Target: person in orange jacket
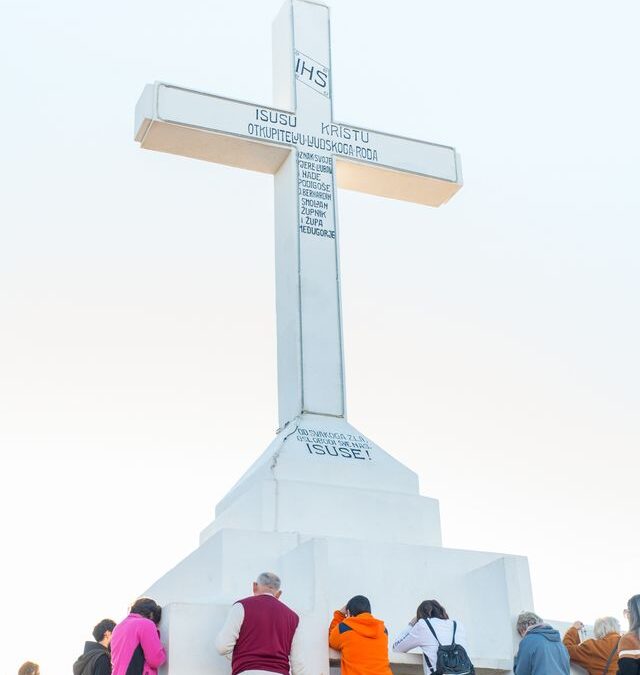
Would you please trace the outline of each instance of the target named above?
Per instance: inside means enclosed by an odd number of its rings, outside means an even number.
[[[584,627],[584,623],[577,621],[571,626],[564,635],[563,642],[569,653],[571,662],[582,667],[591,675],[615,675],[618,671],[618,645],[621,639],[620,630],[620,625],[617,619],[613,617],[597,618],[594,624],[594,639],[581,640],[580,632]]]
[[[334,616],[329,629],[329,647],[341,652],[341,675],[393,675],[389,663],[388,640],[388,633],[383,622],[372,616],[370,602],[365,596],[360,595],[352,597],[343,608],[334,612]]]

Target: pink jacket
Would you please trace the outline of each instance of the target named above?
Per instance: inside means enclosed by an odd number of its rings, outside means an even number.
[[[144,657],[143,675],[157,675],[157,670],[166,660],[166,653],[160,640],[156,626],[150,619],[145,618],[138,614],[131,613],[113,629],[111,644],[112,675],[125,675],[137,647],[141,646]]]

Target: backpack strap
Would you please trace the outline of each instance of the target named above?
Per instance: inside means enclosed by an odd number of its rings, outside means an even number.
[[[423,653],[423,656],[428,667],[430,672],[432,673],[432,675],[435,673],[435,670],[426,654]]]
[[[457,623],[455,620],[453,623],[453,635],[451,645],[452,647],[455,643],[455,639],[456,633]]]
[[[434,629],[429,620],[425,618],[425,622],[428,628],[438,644],[438,647],[442,647]],[[431,665],[431,661],[429,661],[429,657],[423,652],[424,659],[427,663],[432,675],[436,672],[436,669]]]
[[[609,656],[603,671],[602,675],[607,675],[609,668],[614,657],[618,650],[619,645],[619,641],[618,640],[614,646],[614,647]]]
[[[436,640],[439,646],[442,646],[435,631],[429,619],[423,618],[427,626],[432,634]],[[427,655],[423,653],[424,658],[430,671],[432,675],[436,672]]]
[[[426,624],[436,640],[438,644],[438,646],[441,646],[440,640],[439,640],[435,631],[429,619],[425,618],[424,621],[425,619]]]

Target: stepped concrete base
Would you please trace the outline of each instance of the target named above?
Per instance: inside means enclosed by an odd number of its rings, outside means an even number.
[[[342,606],[349,597],[361,593],[370,597],[375,615],[386,621],[391,637],[405,626],[421,599],[436,597],[467,627],[471,656],[480,673],[510,673],[518,640],[514,627],[515,617],[523,609],[533,606],[527,559],[518,556],[442,548],[438,501],[420,495],[417,476],[344,420],[316,415],[302,415],[286,426],[217,507],[215,521],[202,532],[200,547],[146,591],[165,607],[162,630],[170,655],[163,675],[229,675],[230,662],[216,654],[213,642],[232,602],[251,593],[251,583],[262,570],[276,571],[283,579],[283,600],[300,615],[302,636],[310,675],[330,675],[338,662],[327,646],[327,630],[334,609]],[[394,672],[403,675],[422,674],[420,654],[390,654]]]

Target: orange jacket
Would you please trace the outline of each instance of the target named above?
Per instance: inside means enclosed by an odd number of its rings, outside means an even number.
[[[571,626],[564,635],[563,642],[569,653],[571,662],[586,669],[590,675],[602,675],[608,658],[620,640],[620,635],[616,633],[610,633],[600,639],[588,639],[581,642],[578,630]],[[618,667],[618,658],[616,653],[612,659],[607,671],[607,675],[615,675]]]
[[[393,675],[389,664],[388,643],[388,634],[383,622],[375,618],[369,613],[362,613],[354,617],[347,618],[339,611],[335,611],[329,630],[329,646],[341,652],[341,667],[342,675]]]

